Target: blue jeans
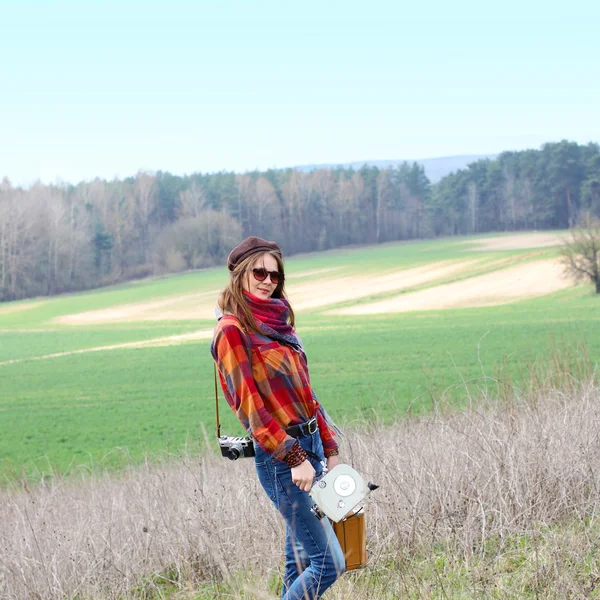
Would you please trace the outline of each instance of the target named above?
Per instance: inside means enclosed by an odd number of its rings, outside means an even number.
[[[313,502],[308,493],[301,490],[292,481],[290,468],[284,463],[275,460],[255,443],[255,463],[259,480],[265,492],[286,521],[285,567],[282,600],[317,600],[338,579],[345,570],[345,558],[328,518],[319,519],[310,511]],[[298,441],[304,449],[313,453],[323,459],[323,447],[317,430],[314,434],[300,437]],[[308,457],[318,476],[322,473],[323,465],[312,457]]]

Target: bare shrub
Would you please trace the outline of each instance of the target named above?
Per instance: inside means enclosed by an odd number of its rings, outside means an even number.
[[[328,598],[448,598],[441,573],[469,571],[478,588],[465,591],[464,597],[482,597],[492,588],[499,597],[522,597],[520,591],[537,586],[541,597],[582,597],[595,586],[594,579],[581,580],[576,573],[577,556],[589,553],[564,532],[575,522],[586,532],[598,513],[600,484],[600,390],[592,379],[567,393],[553,388],[499,402],[482,401],[462,412],[438,409],[433,415],[407,418],[392,425],[358,423],[348,429],[342,442],[343,458],[381,487],[369,500],[367,509],[370,568],[346,577],[329,592]],[[207,451],[202,457],[182,456],[176,461],[134,467],[118,475],[90,473],[33,487],[23,482],[0,494],[0,598],[98,598],[161,597],[160,590],[170,583],[180,596],[191,598],[198,585],[228,583],[229,595],[214,591],[214,598],[273,598],[264,582],[278,579],[285,529],[257,482],[251,461],[228,462]],[[536,562],[513,559],[515,534],[534,541]],[[524,584],[516,575],[524,569],[533,574]],[[587,535],[587,550],[595,548],[598,541]],[[500,578],[500,571],[512,569],[509,580]]]
[[[232,247],[238,243],[241,237],[241,227],[233,218],[228,215],[212,210],[206,210],[199,212],[196,216],[184,218],[164,228],[157,236],[153,243],[154,253],[154,263],[156,272],[161,273],[168,272],[172,266],[179,271],[186,269],[193,269],[213,266],[224,260]],[[176,253],[178,257],[173,264],[173,257]]]
[[[588,214],[577,227],[570,229],[570,239],[565,240],[560,250],[560,255],[565,273],[576,281],[587,281],[594,284],[596,293],[600,295],[600,219],[592,217]]]
[[[188,265],[186,260],[183,255],[180,251],[173,249],[169,249],[166,253],[164,260],[166,271],[170,273],[174,273],[183,271],[187,269]]]

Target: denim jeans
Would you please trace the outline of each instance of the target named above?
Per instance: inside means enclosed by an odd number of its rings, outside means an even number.
[[[259,480],[267,495],[286,521],[285,567],[282,600],[314,600],[319,598],[341,575],[345,570],[345,558],[331,525],[327,518],[320,520],[310,511],[313,502],[308,493],[301,490],[292,482],[291,470],[285,463],[277,461],[255,444],[255,463]],[[314,434],[300,437],[298,441],[302,447],[323,459],[323,447],[317,430]],[[318,476],[323,472],[323,465],[312,457],[308,457]]]

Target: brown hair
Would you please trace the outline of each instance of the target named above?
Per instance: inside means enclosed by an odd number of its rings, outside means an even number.
[[[218,304],[220,309],[225,315],[229,314],[235,316],[246,331],[258,332],[259,330],[250,308],[243,294],[243,278],[249,275],[249,271],[253,264],[265,255],[269,254],[274,257],[277,262],[279,271],[284,274],[284,269],[283,258],[280,252],[270,251],[257,254],[253,254],[243,260],[235,266],[234,270],[230,272],[230,279],[228,284],[222,291],[219,297]],[[271,297],[287,299],[285,291],[285,280],[283,279],[276,287]],[[295,315],[290,305],[288,319],[291,326],[295,327]]]

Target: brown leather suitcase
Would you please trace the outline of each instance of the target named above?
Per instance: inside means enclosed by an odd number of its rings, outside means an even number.
[[[364,567],[367,563],[366,540],[365,517],[364,511],[362,508],[357,512],[352,514],[337,523],[333,523],[334,531],[339,541],[346,558],[346,570],[349,571]]]

